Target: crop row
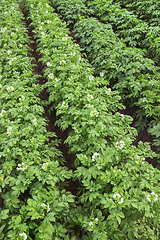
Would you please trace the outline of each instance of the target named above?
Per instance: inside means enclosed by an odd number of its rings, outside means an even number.
[[[84,51],[86,51],[89,59],[93,65],[96,74],[103,73],[105,81],[110,82],[110,85],[117,89],[127,104],[133,108],[135,108],[134,112],[134,116],[137,120],[136,124],[142,128],[147,126],[148,122],[150,125],[150,133],[154,135],[155,142],[159,147],[159,136],[156,135],[154,129],[159,128],[159,121],[160,113],[159,109],[160,97],[160,83],[159,85],[160,74],[157,67],[155,67],[153,61],[147,58],[145,58],[143,52],[139,49],[126,47],[126,45],[119,40],[114,33],[110,25],[103,24],[94,18],[83,18],[83,10],[81,13],[81,9],[84,9],[84,5],[83,1],[74,1],[66,0],[68,1],[60,0],[61,1],[52,0],[57,8],[61,13],[67,22],[74,24],[73,30],[75,34],[75,37],[79,38],[80,44]],[[75,20],[75,16],[77,16],[77,23]]]
[[[160,27],[158,26],[151,26],[146,22],[138,18],[135,14],[131,12],[126,9],[122,9],[119,3],[119,1],[115,3],[112,3],[115,1],[111,0],[91,0],[89,1],[85,1],[88,7],[92,13],[93,14],[98,17],[98,19],[104,23],[109,24],[111,24],[113,29],[116,34],[122,41],[126,43],[127,46],[133,47],[137,47],[145,50],[145,55],[149,58],[153,59],[156,64],[159,65],[160,55],[160,37],[159,39]]]
[[[136,1],[134,0],[122,0],[124,1],[118,0],[114,0],[114,2],[119,3],[124,7],[125,7],[137,15],[138,15],[138,17],[150,23],[150,25],[157,26],[159,25],[160,21],[160,2],[156,0],[148,1],[150,0],[145,0],[141,1],[141,0]]]
[[[74,202],[73,196],[64,190],[64,182],[73,174],[65,167],[59,167],[59,161],[62,161],[61,153],[57,149],[58,142],[54,133],[50,133],[46,131],[46,121],[43,117],[44,109],[39,105],[41,104],[39,96],[40,88],[36,83],[36,79],[37,75],[33,74],[31,63],[32,58],[28,57],[28,40],[25,27],[22,23],[23,17],[19,10],[19,5],[15,0],[0,1],[0,13],[1,17],[0,28],[0,120],[0,163],[1,167],[0,174],[0,193],[4,201],[3,206],[0,210],[0,239],[6,240],[11,239],[39,239],[57,239],[72,239],[64,235],[69,229],[68,223],[65,219],[70,211],[70,203]],[[51,143],[46,144],[51,136],[56,139]]]
[[[118,109],[124,107],[119,102],[120,98],[117,93],[106,87],[106,80],[102,79],[103,71],[100,77],[93,77],[93,70],[88,62],[81,57],[79,46],[72,41],[65,23],[62,23],[58,15],[54,13],[47,0],[38,1],[24,0],[25,4],[34,27],[35,36],[38,40],[38,49],[42,56],[41,60],[44,66],[44,74],[49,81],[43,85],[49,93],[49,99],[47,103],[56,109],[57,118],[57,123],[61,129],[68,129],[70,133],[65,143],[69,144],[70,151],[76,155],[75,164],[74,179],[78,179],[81,182],[80,195],[77,195],[77,207],[73,216],[74,221],[80,232],[83,239],[103,240],[110,239],[131,239],[135,238],[142,239],[158,239],[159,235],[159,201],[158,197],[159,191],[159,170],[155,169],[145,161],[144,157],[153,156],[148,144],[144,144],[140,142],[137,148],[132,145],[135,135],[135,130],[129,126],[132,120],[131,117],[122,115],[117,112]]]

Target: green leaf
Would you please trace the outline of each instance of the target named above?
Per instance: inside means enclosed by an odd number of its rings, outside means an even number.
[[[6,210],[2,210],[2,211],[0,215],[1,219],[7,219],[8,217],[9,210],[7,208]]]

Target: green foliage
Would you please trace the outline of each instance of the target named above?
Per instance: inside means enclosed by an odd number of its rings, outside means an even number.
[[[83,18],[79,20],[78,19],[74,26],[75,37],[79,39],[80,44],[84,51],[88,53],[88,58],[91,62],[97,75],[103,74],[105,79],[108,83],[108,79],[111,86],[121,92],[122,97],[129,105],[135,109],[136,123],[138,129],[144,129],[152,118],[157,122],[159,119],[159,104],[160,100],[159,95],[160,88],[159,81],[160,76],[159,72],[159,68],[155,66],[153,61],[145,57],[145,53],[140,49],[128,47],[121,41],[117,37],[113,31],[111,25],[108,25],[101,23],[95,18]],[[61,0],[61,2],[54,0],[54,4],[56,1],[56,6],[60,6],[64,13],[68,1]],[[115,7],[115,12],[118,6],[110,6],[112,11]],[[85,3],[77,1],[83,6]],[[108,2],[104,3],[108,5]],[[76,4],[74,6],[76,9]],[[107,14],[105,14],[107,19]]]
[[[66,2],[64,1],[60,1],[52,0],[51,3],[55,5],[57,8],[58,12],[62,14],[65,20],[67,20],[67,24],[71,25],[71,26],[79,19],[84,18],[82,17],[87,17],[93,13],[93,10],[88,9],[85,5],[84,2],[85,2],[84,0],[80,1],[74,0],[70,0]]]
[[[0,38],[0,151],[0,163],[1,167],[0,174],[0,189],[1,197],[4,201],[3,206],[0,210],[0,220],[1,224],[0,231],[0,239],[30,239],[68,239],[65,234],[69,235],[70,227],[65,219],[67,218],[70,211],[71,206],[74,206],[74,198],[71,193],[64,191],[65,180],[71,178],[72,172],[65,167],[60,166],[62,155],[57,148],[58,142],[54,133],[47,132],[46,127],[46,121],[43,116],[44,112],[39,96],[41,89],[36,83],[38,75],[34,74],[31,64],[32,58],[28,57],[28,49],[27,45],[29,41],[26,33],[26,29],[22,22],[23,18],[22,13],[20,13],[19,4],[15,1],[9,0],[0,2],[0,12],[1,16],[0,29],[1,33]],[[49,144],[45,143],[49,141],[49,137],[53,137],[56,139]]]
[[[49,81],[44,85],[49,93],[49,100],[46,102],[56,109],[57,119],[57,123],[62,130],[68,129],[70,135],[66,140],[71,152],[76,153],[74,178],[79,180],[81,184],[77,198],[78,204],[82,207],[77,207],[71,211],[72,215],[69,221],[74,222],[74,226],[80,230],[83,239],[137,239],[153,239],[158,240],[159,236],[159,222],[160,224],[159,207],[159,170],[155,169],[145,161],[145,158],[157,156],[150,149],[150,144],[139,142],[138,148],[132,145],[136,135],[135,130],[128,125],[133,121],[131,117],[122,115],[116,111],[124,107],[120,102],[120,97],[116,91],[112,91],[107,87],[109,76],[103,67],[96,78],[93,75],[93,70],[88,62],[81,57],[79,45],[73,43],[66,26],[48,4],[48,0],[40,1],[42,2],[27,0],[26,5],[35,28],[35,37],[39,40],[38,49],[42,55],[44,74]],[[91,38],[93,30],[90,20],[94,22],[99,26],[96,20],[90,19],[87,26],[86,19],[79,22],[86,24],[88,31],[83,41],[94,41],[95,47],[94,36]],[[105,41],[95,50],[97,54],[102,49],[109,58],[107,50],[112,49],[111,45],[109,41],[113,33],[109,26],[105,28],[109,29],[107,43],[110,46],[106,49]],[[142,59],[139,68],[144,75],[147,70],[154,72],[148,59],[146,68],[143,68],[143,59],[138,51],[138,59]],[[132,71],[132,67],[128,66],[131,72],[128,73],[128,77],[134,75],[138,78],[139,73],[136,69]],[[111,60],[109,59],[107,67],[112,66],[116,69]],[[124,47],[123,43],[119,43],[120,47]],[[99,37],[103,36],[98,31]],[[132,51],[132,57],[134,60],[134,55]],[[121,58],[125,63],[125,58]],[[110,73],[114,75],[114,70]],[[113,40],[116,44],[117,39]],[[85,34],[82,30],[81,34]],[[128,53],[126,49],[126,57]],[[105,79],[101,76],[105,75]]]
[[[117,0],[114,0],[114,2],[118,2],[123,6],[124,6],[131,11],[132,11],[140,17],[138,18],[140,18],[148,22],[152,25],[154,26],[158,26],[160,21],[159,1],[153,0],[152,1],[146,0],[141,1],[139,0],[138,1],[132,0],[125,0],[121,1]]]
[[[154,136],[153,142],[154,140],[154,145],[156,146],[159,151],[160,151],[160,122],[158,123],[154,121],[153,120],[150,124],[150,126],[149,133],[153,136]]]
[[[98,18],[101,22],[102,21],[107,24],[111,24],[117,36],[121,38],[121,40],[127,44],[127,46],[141,48],[145,50],[145,54],[147,57],[153,59],[159,66],[159,59],[160,55],[159,48],[160,50],[159,42],[157,37],[159,34],[159,30],[160,32],[159,26],[151,26],[146,22],[138,18],[137,13],[138,12],[133,13],[124,8],[122,8],[119,4],[120,1],[116,2],[115,4],[113,0],[89,0],[91,1],[86,1],[87,6],[94,11],[94,13]],[[153,4],[150,1],[151,5]]]
[[[158,108],[159,104],[159,89],[159,73],[155,71],[156,69],[152,61],[143,57],[143,53],[137,49],[131,48],[127,48],[116,38],[114,34],[110,28],[103,24],[98,22],[96,19],[91,18],[81,20],[75,24],[74,32],[76,32],[76,36],[80,38],[80,42],[84,49],[88,52],[90,60],[91,60],[96,70],[97,74],[103,71],[105,79],[110,79],[111,84],[121,92],[126,99],[131,102],[134,106],[138,106],[140,108],[145,112],[146,116],[158,118],[159,114]]]

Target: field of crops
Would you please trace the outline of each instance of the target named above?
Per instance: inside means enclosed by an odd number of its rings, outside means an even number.
[[[160,173],[159,169],[160,147],[160,34],[159,24],[160,6],[160,1],[152,1],[91,0],[0,0],[0,138],[0,239],[7,240],[127,240],[160,240]]]

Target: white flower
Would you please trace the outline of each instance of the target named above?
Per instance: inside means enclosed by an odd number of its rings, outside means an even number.
[[[111,91],[111,88],[109,88],[105,91],[106,93],[107,94],[109,95]]]
[[[89,109],[90,108],[94,108],[94,105],[88,104]]]
[[[40,25],[39,30],[42,30],[44,28],[41,26]]]
[[[122,171],[120,169],[116,170],[114,169],[113,171],[116,178],[118,174],[118,172]]]
[[[118,200],[118,204],[122,204],[123,202],[123,196],[119,202]]]
[[[67,41],[68,38],[67,37],[63,37],[62,40],[63,41]]]
[[[20,170],[23,171],[27,169],[28,167],[28,165],[24,165],[26,164],[22,162],[21,164],[18,164],[17,170],[20,171]]]
[[[98,117],[99,113],[96,109],[90,112],[90,116],[93,117],[93,116]]]
[[[16,61],[17,59],[15,56],[13,59],[12,57],[8,63],[10,65],[12,65],[13,61]]]
[[[89,76],[89,80],[91,81],[95,78],[93,76]]]
[[[32,121],[34,126],[37,126],[37,119],[35,117]]]
[[[151,200],[154,201],[158,201],[158,195],[153,192],[151,192],[151,193],[147,195],[147,200],[151,202]]]
[[[104,73],[102,71],[100,74],[100,77],[103,77],[104,75]]]
[[[125,115],[124,114],[120,114],[121,119],[124,120],[125,119]]]
[[[119,198],[122,196],[118,193],[117,193],[113,195],[113,199],[114,198],[120,197]]]
[[[1,28],[1,32],[4,32],[8,29],[5,27],[3,28]]]
[[[51,211],[50,210],[50,208],[48,204],[47,206],[47,212]]]
[[[136,157],[137,160],[135,162],[139,165],[146,163],[145,162],[145,158],[138,155]]]
[[[74,131],[77,133],[79,133],[78,129],[75,127],[73,127]]]
[[[10,86],[8,87],[7,88],[8,93],[10,91],[14,91],[14,88],[12,86]]]
[[[22,95],[20,99],[19,97],[19,101],[22,101],[26,98]]]
[[[117,200],[118,202],[118,204],[122,204],[123,202],[123,197],[120,197],[122,196],[118,193],[117,193],[113,195],[113,198]]]
[[[124,141],[118,141],[120,142],[116,142],[115,147],[118,149],[123,149],[125,145]]]
[[[48,9],[45,13],[47,14],[48,13]]]
[[[43,32],[41,32],[42,36],[42,38],[45,38],[46,36],[47,35]]]
[[[22,105],[19,110],[21,113],[22,111]]]
[[[10,135],[11,135],[12,131],[12,127],[9,127],[7,130],[7,134]]]
[[[147,200],[150,201],[151,201],[151,197],[149,193],[147,196]]]
[[[47,62],[47,67],[51,67],[53,65],[49,62]]]
[[[47,24],[49,24],[53,22],[51,20],[47,20]]]
[[[98,218],[95,218],[95,222],[98,222]]]
[[[23,240],[26,240],[27,238],[27,237],[26,233],[20,233],[19,236],[23,237]],[[21,237],[21,239],[22,239],[22,238]]]
[[[55,81],[58,82],[61,80],[57,78],[56,79],[55,77]]]
[[[52,78],[54,77],[53,73],[50,73],[48,76],[48,78],[54,79]]]
[[[87,97],[87,101],[91,101],[93,99],[93,95],[88,95]]]
[[[99,157],[101,155],[99,153],[95,152],[92,156],[92,161],[95,161],[95,158]]]
[[[61,63],[66,64],[66,61],[65,60],[61,60],[60,63],[61,66],[63,64]]]
[[[44,211],[45,209],[48,213],[50,210],[50,209],[49,205],[47,205],[43,203],[43,204],[40,205],[43,207]]]
[[[61,108],[67,109],[68,107],[68,102],[67,104],[64,100],[61,106]]]
[[[153,192],[151,194],[153,197],[154,198],[153,201],[158,201],[158,195]]]
[[[45,204],[43,203],[40,205],[44,208],[48,205]]]
[[[71,52],[70,55],[75,56],[76,54],[76,52]]]
[[[11,36],[14,36],[17,35],[13,32],[12,31]]]
[[[9,55],[13,52],[10,50],[8,50],[7,53]]]
[[[89,223],[90,228],[91,227],[93,226],[93,222],[91,220]]]
[[[42,168],[45,172],[47,169],[48,163],[46,162],[47,163],[43,163]]]
[[[0,114],[1,118],[2,117],[5,115],[6,111],[4,110],[2,110]]]

